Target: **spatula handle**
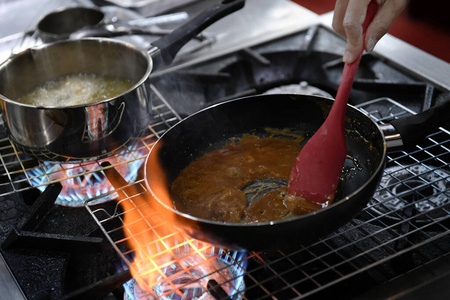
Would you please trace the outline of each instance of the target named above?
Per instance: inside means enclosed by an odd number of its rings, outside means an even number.
[[[367,30],[370,24],[373,20],[378,9],[378,5],[375,0],[374,0],[369,3],[367,8],[366,15],[365,19],[362,25],[363,33],[363,45],[361,48],[360,53],[357,59],[353,62],[348,64],[346,63],[344,66],[343,72],[340,84],[337,92],[335,104],[333,104],[333,107],[337,106],[336,110],[343,113],[338,117],[344,124],[346,108],[345,107],[347,104],[351,89],[362,55],[364,51],[364,42]]]

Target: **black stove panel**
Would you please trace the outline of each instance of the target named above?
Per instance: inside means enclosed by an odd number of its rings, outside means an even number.
[[[121,285],[131,276],[125,269],[120,277],[111,283],[109,277],[120,272],[118,267],[121,263],[115,251],[103,236],[96,223],[83,207],[77,208],[53,205],[62,187],[59,183],[49,184],[43,193],[36,189],[31,189],[25,192],[13,194],[7,197],[2,197],[0,203],[3,214],[0,220],[1,235],[0,236],[1,252],[25,295],[29,299],[94,299],[94,295],[102,298],[115,289],[121,289]],[[115,205],[109,204],[110,208],[115,209]],[[104,289],[103,284],[109,288]]]
[[[183,116],[189,115],[198,110],[218,102],[237,97],[259,94],[276,87],[298,83],[305,81],[310,85],[324,90],[334,97],[338,87],[343,67],[341,55],[337,54],[335,49],[322,49],[321,40],[336,39],[336,35],[321,26],[250,49],[245,49],[229,55],[169,73],[155,74],[152,83],[161,92],[172,107]],[[444,91],[436,89],[431,85],[397,68],[388,61],[379,58],[371,54],[365,54],[362,59],[348,103],[355,105],[363,103],[376,98],[385,97],[391,98],[416,112],[429,108]]]

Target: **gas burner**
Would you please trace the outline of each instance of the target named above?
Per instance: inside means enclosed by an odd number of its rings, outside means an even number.
[[[270,89],[263,93],[264,94],[300,94],[309,95],[320,96],[333,99],[333,97],[327,92],[316,87],[312,86],[310,86],[308,82],[304,81],[302,81],[298,84],[284,85]]]
[[[204,251],[200,253],[180,253],[179,248],[175,250],[180,258],[175,259],[161,270],[162,275],[156,280],[160,283],[153,288],[155,296],[162,300],[188,299],[211,300],[223,298],[237,300],[242,299],[245,286],[243,275],[246,265],[242,263],[236,264],[246,257],[247,253],[242,251],[225,252],[221,249],[222,255],[213,259],[206,259],[210,256]],[[123,284],[126,292],[124,300],[152,300],[155,298],[151,294],[137,284],[137,280],[133,279]]]
[[[375,194],[371,203],[372,209],[381,215],[396,219],[400,219],[408,208],[415,210],[409,214],[416,214],[416,220],[420,222],[428,222],[439,219],[445,216],[442,209],[438,209],[450,204],[450,194],[447,192],[450,187],[450,172],[427,165],[411,165],[409,166],[398,166],[387,168],[385,174],[382,178],[379,189]]]
[[[59,181],[62,185],[62,189],[55,203],[64,206],[79,207],[83,206],[86,200],[94,198],[99,198],[91,202],[97,204],[112,200],[117,197],[116,193],[109,193],[114,189],[104,174],[99,161],[88,161],[75,164],[67,163],[56,164],[52,162],[45,162],[41,163],[41,168],[37,168],[27,171],[27,175],[30,179],[31,185],[37,188],[42,192],[49,183]],[[137,177],[139,169],[143,162],[143,159],[135,159],[142,156],[138,154],[134,153],[130,154],[115,155],[102,161],[107,161],[116,166],[116,170],[124,177],[127,182],[133,182]]]

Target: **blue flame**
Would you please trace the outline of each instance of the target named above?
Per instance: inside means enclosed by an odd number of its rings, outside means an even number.
[[[31,186],[37,188],[42,192],[49,183],[57,181],[61,182],[63,188],[55,203],[66,206],[83,206],[86,201],[93,199],[90,204],[96,204],[108,201],[118,197],[114,189],[99,166],[99,161],[93,161],[76,164],[66,163],[59,164],[52,162],[41,162],[40,167],[28,170],[26,173]],[[127,182],[134,182],[137,178],[139,169],[145,161],[145,155],[141,158],[128,161],[126,156],[119,156],[125,163],[119,164],[117,168],[122,168],[127,171],[119,172]],[[92,169],[86,172],[87,167]]]

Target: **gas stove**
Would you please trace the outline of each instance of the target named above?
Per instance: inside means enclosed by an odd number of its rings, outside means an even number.
[[[124,215],[141,212],[140,199],[145,198],[142,168],[146,155],[159,136],[183,118],[205,107],[234,98],[265,93],[305,93],[334,97],[343,67],[341,57],[346,43],[330,28],[331,14],[319,16],[289,1],[247,0],[245,9],[218,22],[205,31],[206,41],[187,44],[171,66],[151,75],[152,103],[154,117],[147,134],[132,147],[121,149],[105,159],[71,164],[35,160],[18,151],[5,136],[0,139],[0,207],[3,213],[0,219],[0,245],[0,292],[12,299],[179,299],[327,299],[338,295],[347,299],[411,299],[425,291],[432,297],[429,287],[439,284],[439,292],[450,295],[448,288],[441,283],[448,279],[450,267],[450,196],[447,188],[450,183],[450,126],[442,127],[411,151],[391,154],[381,183],[371,201],[355,219],[333,233],[307,246],[294,245],[289,249],[256,252],[222,249],[193,239],[177,231],[156,211],[136,222],[145,221],[145,230],[154,236],[148,253],[132,252],[127,245],[142,232],[127,232]],[[379,124],[419,112],[450,98],[450,65],[388,35],[384,37],[373,54],[364,54],[349,102],[369,115]],[[215,1],[192,1],[187,6],[165,9],[164,14],[182,9],[191,15]],[[25,39],[8,38],[6,44],[16,50],[35,42],[32,36]],[[132,41],[147,46],[148,40],[137,38]],[[135,10],[126,15],[134,17],[145,10]]]

